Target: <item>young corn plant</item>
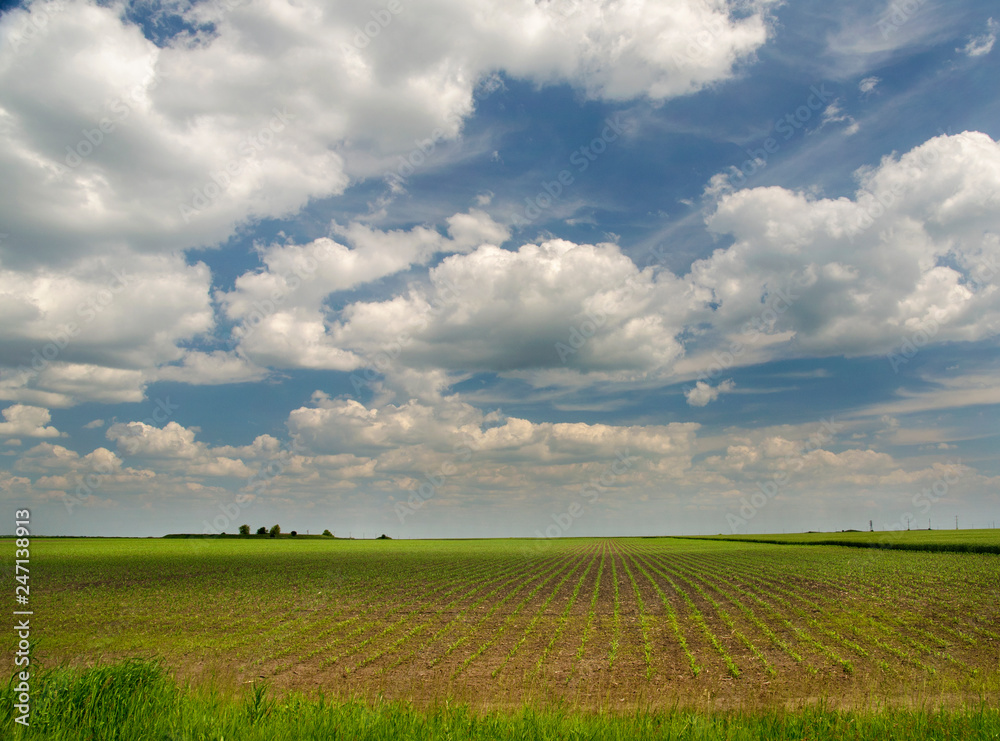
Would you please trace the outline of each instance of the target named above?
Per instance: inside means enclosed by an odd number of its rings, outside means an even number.
[[[453,674],[453,678],[460,674],[476,659],[488,650],[505,634],[506,630],[520,612],[544,586],[572,565],[573,570],[577,569],[577,564],[569,564],[559,568],[533,588],[507,616],[499,628],[495,630],[491,638],[482,644],[469,656],[465,660]]]
[[[596,554],[593,559],[589,562],[586,568],[576,584],[566,606],[560,616],[556,628],[549,642],[536,662],[531,675],[533,678],[541,669],[542,665],[568,624],[569,615],[581,589],[597,557]]]
[[[668,621],[677,640],[685,656],[688,660],[689,667],[694,677],[698,676],[701,669],[688,645],[687,640],[682,631],[678,622],[676,613],[666,594],[660,586],[645,570],[640,567],[640,571],[652,585],[659,596],[667,616]]]
[[[608,668],[612,669],[617,654],[620,643],[621,629],[619,584],[617,576],[616,559],[614,552],[612,552],[611,557],[612,575],[614,602],[613,603],[613,634],[608,657]]]
[[[596,618],[600,586],[604,568],[606,552],[604,547],[602,546],[599,565],[592,594],[587,617],[580,644],[575,655],[571,669],[566,679],[568,685],[575,673],[577,668],[585,653],[588,640]]]
[[[785,641],[780,637],[746,604],[736,595],[741,595],[749,600],[751,595],[747,591],[730,581],[705,569],[687,572],[733,604],[747,620],[765,635],[773,644],[797,663],[805,662],[803,657]],[[726,584],[732,592],[728,591],[718,584]],[[714,581],[710,580],[706,575],[713,577]],[[759,601],[755,596],[754,600]]]
[[[437,656],[430,662],[429,667],[434,667],[459,647],[490,617],[504,604],[528,584],[549,572],[562,562],[558,559],[547,560],[538,570],[525,569],[524,575],[515,576],[489,592],[467,608],[441,629],[427,643],[433,643],[453,625],[457,624],[463,620],[465,615],[484,601],[498,592],[504,587],[517,582],[517,586],[491,608],[476,624],[472,630],[457,638],[446,647],[445,651]]]
[[[730,614],[713,598],[695,582],[676,571],[670,570],[676,577],[686,583],[713,607],[720,618],[734,636],[762,663],[765,673],[771,676],[776,676],[776,671],[761,652],[745,634],[737,628]],[[647,557],[643,559],[653,569],[652,564]]]
[[[491,672],[491,676],[495,678],[510,661],[525,642],[530,635],[550,604],[567,580],[580,568],[577,564],[571,571],[567,572],[565,576],[558,582],[542,605],[538,608],[530,621],[523,631],[519,640],[509,651],[507,655],[498,667]]]
[[[638,585],[628,565],[628,559],[623,558],[623,566],[626,572],[628,578],[633,588],[634,595],[638,606],[640,627],[643,639],[643,646],[646,680],[652,679],[652,647],[649,632],[650,617],[646,611]]]

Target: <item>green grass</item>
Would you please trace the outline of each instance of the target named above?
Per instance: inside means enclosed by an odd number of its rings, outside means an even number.
[[[883,531],[875,532],[858,531],[836,532],[817,532],[788,534],[687,536],[696,539],[722,540],[776,544],[812,545],[828,545],[926,551],[985,553],[1000,553],[1000,529],[952,530],[936,530]]]
[[[950,739],[974,741],[1000,738],[1000,709],[983,705],[960,710],[943,709],[838,711],[819,705],[796,709],[755,712],[634,711],[622,714],[597,714],[525,707],[512,710],[481,712],[444,702],[423,711],[400,702],[310,699],[294,692],[278,699],[258,684],[239,696],[178,685],[156,662],[130,661],[84,670],[53,669],[33,678],[31,723],[27,730],[13,724],[15,695],[13,682],[0,689],[0,712],[4,717],[3,738],[54,741],[229,741],[286,741],[294,739],[451,739],[546,739],[672,739],[744,741],[758,740],[840,739],[888,741],[894,739]]]

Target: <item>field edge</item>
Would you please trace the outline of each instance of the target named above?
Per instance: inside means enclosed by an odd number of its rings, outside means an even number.
[[[310,698],[294,691],[280,698],[272,695],[266,685],[252,685],[239,695],[229,695],[210,688],[181,685],[156,661],[135,659],[83,669],[47,668],[31,680],[31,723],[26,729],[16,725],[13,738],[43,738],[54,741],[82,738],[230,738],[275,740],[305,738],[404,738],[408,737],[466,739],[511,738],[689,738],[694,731],[704,739],[785,739],[809,737],[865,739],[955,737],[966,739],[995,738],[1000,731],[1000,708],[981,702],[977,707],[905,709],[886,707],[863,710],[836,710],[819,703],[792,709],[698,711],[679,708],[598,713],[526,704],[514,709],[482,711],[467,705],[454,705],[445,700],[423,709],[404,701]],[[12,726],[18,696],[14,677],[0,691],[0,708]]]

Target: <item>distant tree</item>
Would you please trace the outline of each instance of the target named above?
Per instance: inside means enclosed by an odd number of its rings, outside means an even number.
[[[281,533],[280,527],[277,523],[270,528],[269,535],[272,538],[274,538]]]
[[[242,536],[250,536],[250,527],[247,523],[239,526],[239,534]]]
[[[297,536],[297,532],[296,530],[292,530],[291,532],[290,530],[290,536],[294,537]]]
[[[257,535],[266,535],[268,532],[267,528],[264,526],[260,526],[256,532]]]
[[[332,534],[329,529],[325,529],[322,534],[324,536],[328,537],[332,537]]]
[[[380,535],[378,539],[386,540],[391,539],[390,536],[387,535],[383,533],[384,534]]]

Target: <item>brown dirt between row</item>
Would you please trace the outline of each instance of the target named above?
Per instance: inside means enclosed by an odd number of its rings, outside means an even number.
[[[720,595],[712,595],[729,612],[737,627],[763,652],[776,671],[774,678],[764,672],[759,660],[728,632],[710,603],[674,575],[674,581],[685,590],[741,670],[740,677],[730,677],[721,659],[691,618],[689,609],[663,578],[650,571],[669,599],[691,648],[703,670],[694,678],[667,620],[660,598],[650,582],[629,562],[650,620],[650,638],[653,649],[653,677],[646,681],[642,634],[634,592],[618,555],[617,565],[621,604],[622,640],[614,667],[608,668],[607,652],[613,635],[613,595],[610,561],[606,561],[599,593],[598,610],[583,658],[576,664],[576,653],[585,624],[597,568],[592,568],[573,608],[566,629],[546,659],[543,671],[530,683],[524,679],[547,644],[585,563],[562,587],[517,653],[496,678],[493,674],[562,575],[557,575],[511,622],[502,608],[481,626],[454,654],[430,669],[427,664],[440,647],[431,646],[413,660],[383,677],[378,672],[396,653],[348,676],[337,670],[310,675],[305,665],[273,679],[279,688],[304,689],[317,683],[355,692],[373,691],[389,697],[429,703],[445,695],[477,705],[515,705],[524,701],[567,702],[584,707],[692,704],[715,707],[772,706],[823,697],[852,707],[895,695],[915,698],[901,686],[919,684],[921,677],[905,670],[895,679],[859,661],[859,670],[850,675],[814,652],[807,659],[817,670],[812,675],[776,647]],[[455,679],[451,676],[469,654],[492,637],[503,622],[508,622],[504,635]],[[784,640],[796,644],[794,635],[770,616],[758,615]],[[462,608],[458,607],[437,619],[425,632],[429,636]],[[925,696],[940,700],[950,695],[929,688]],[[471,630],[479,616],[471,614],[460,629]],[[524,595],[519,593],[511,602],[516,605]],[[478,612],[485,613],[491,605],[482,605]]]
[[[658,593],[646,577],[628,561],[650,619],[653,677],[646,680],[642,633],[634,591],[619,553],[616,557],[621,603],[621,645],[613,667],[608,668],[608,652],[613,636],[613,591],[610,560],[605,559],[596,617],[581,661],[575,658],[586,623],[598,562],[594,563],[572,609],[567,625],[533,683],[523,680],[546,647],[586,562],[566,581],[511,662],[494,678],[491,674],[517,641],[562,574],[541,589],[508,626],[502,638],[453,680],[454,670],[507,620],[508,612],[502,607],[464,642],[461,648],[433,667],[428,666],[456,636],[470,631],[495,602],[492,598],[407,662],[382,675],[381,671],[442,627],[482,595],[478,593],[437,614],[437,610],[456,595],[378,621],[376,612],[363,619],[376,619],[374,628],[351,640],[359,643],[400,617],[410,615],[385,640],[366,647],[341,665],[322,667],[323,653],[276,674],[281,661],[257,660],[290,638],[277,633],[272,642],[263,645],[250,642],[236,657],[207,650],[186,656],[166,655],[164,661],[180,678],[198,682],[210,677],[235,687],[248,682],[267,681],[280,693],[291,690],[339,696],[379,696],[430,705],[448,697],[482,708],[518,705],[527,700],[597,709],[676,705],[709,708],[792,706],[824,699],[832,707],[865,707],[877,703],[951,705],[1000,701],[1000,645],[983,637],[975,646],[951,645],[952,655],[981,670],[976,681],[957,675],[946,662],[933,663],[940,675],[933,678],[914,669],[893,665],[899,676],[888,675],[871,662],[837,645],[838,652],[854,661],[857,670],[850,675],[806,647],[782,624],[753,603],[754,612],[780,637],[796,647],[817,670],[813,674],[778,649],[723,596],[698,582],[730,614],[736,625],[769,660],[777,676],[765,674],[759,660],[732,635],[709,602],[674,574],[670,577],[686,592],[742,672],[738,678],[730,677],[723,662],[691,618],[689,608],[668,583],[641,560],[669,600],[702,671],[694,677],[672,631]],[[343,670],[425,621],[432,623],[417,636],[372,664],[347,674]],[[82,653],[73,663],[84,665],[126,657],[104,650]],[[953,618],[931,599],[922,607],[931,630],[936,617]],[[997,632],[1000,626],[997,615],[978,615],[975,622]],[[323,620],[323,610],[305,614],[292,607],[294,616],[308,614],[309,623]],[[535,586],[533,582],[507,604],[515,605]],[[786,614],[794,625],[808,628],[798,616]],[[300,634],[304,654],[314,646]],[[873,654],[892,663],[891,654]],[[322,640],[333,640],[341,634],[335,631]]]

